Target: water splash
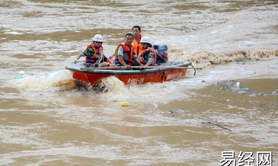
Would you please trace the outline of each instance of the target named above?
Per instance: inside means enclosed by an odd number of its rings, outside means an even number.
[[[125,85],[125,84],[115,77],[109,77],[102,80],[102,83],[100,87],[102,87],[102,92],[99,96],[103,99],[108,99],[116,101],[121,100],[134,100],[138,101],[142,99],[153,99],[158,98],[166,94],[167,92],[163,90],[164,85],[166,84],[153,83],[149,83],[142,85],[133,84],[129,85]]]
[[[40,92],[45,91],[56,91],[67,90],[76,88],[74,81],[71,77],[72,77],[70,72],[68,71],[54,71],[56,72],[48,73],[40,73],[36,75],[37,74],[26,74],[22,75],[22,78],[20,79],[11,80],[14,86],[18,88],[19,90],[26,91]]]

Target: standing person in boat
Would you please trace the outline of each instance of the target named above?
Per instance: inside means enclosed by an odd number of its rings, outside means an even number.
[[[115,65],[118,66],[126,66],[128,68],[133,65],[137,65],[134,63],[136,63],[141,66],[143,65],[139,62],[139,61],[135,52],[134,47],[132,43],[132,42],[134,39],[132,33],[127,33],[125,36],[125,41],[124,43],[120,43],[117,47],[115,53]]]
[[[157,56],[155,51],[152,47],[152,45],[150,41],[150,38],[147,36],[143,36],[145,37],[142,37],[140,41],[142,50],[139,55],[139,59],[140,63],[144,65],[145,66],[152,66],[156,65],[156,61],[157,57],[155,56]]]
[[[133,26],[132,30],[134,38],[133,42],[132,42],[134,46],[136,54],[139,55],[139,54],[142,50],[140,42],[141,38],[145,36],[145,34],[144,36],[141,32],[141,27],[136,25],[137,26]]]
[[[74,63],[77,63],[78,59],[83,56],[86,56],[86,63],[85,63],[87,67],[106,67],[110,66],[105,62],[107,62],[107,58],[104,56],[103,51],[102,42],[103,44],[103,38],[100,34],[96,34],[92,40],[92,43],[89,45],[87,47],[81,54],[77,56],[76,61],[75,59]]]

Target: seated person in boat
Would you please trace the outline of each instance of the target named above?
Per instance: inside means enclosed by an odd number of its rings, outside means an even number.
[[[86,56],[86,63],[85,63],[87,67],[106,67],[110,66],[105,62],[107,62],[107,58],[104,56],[103,51],[102,42],[103,44],[103,38],[100,34],[96,34],[93,39],[91,44],[87,46],[87,47],[81,54],[77,56],[77,59],[73,62],[76,63],[77,63],[78,59],[83,56]]]
[[[134,38],[133,42],[132,42],[134,46],[136,54],[136,55],[140,55],[139,54],[142,50],[140,42],[141,38],[144,36],[141,32],[141,27],[139,26],[133,26],[132,31]]]
[[[115,53],[115,65],[118,66],[125,66],[128,68],[132,68],[129,66],[132,66],[138,64],[139,66],[143,66],[142,65],[139,61],[135,52],[134,47],[132,43],[132,42],[134,39],[132,33],[127,33],[125,36],[125,41],[124,43],[120,43],[117,47]]]
[[[156,58],[157,60],[156,56],[157,56],[155,51],[152,47],[152,45],[150,41],[150,38],[147,36],[143,36],[145,37],[142,37],[140,41],[142,50],[139,55],[139,59],[140,63],[144,65],[145,66],[152,66],[156,65]]]

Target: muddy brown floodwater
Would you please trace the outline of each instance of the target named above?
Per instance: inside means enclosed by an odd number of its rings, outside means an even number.
[[[257,152],[272,152],[272,166],[278,165],[278,79],[278,0],[255,1],[251,0],[155,0],[151,1],[145,0],[138,1],[126,0],[54,0],[0,0],[0,165],[18,166],[109,165],[152,165],[211,166],[222,165],[230,159],[234,159],[234,163],[240,164],[250,162],[254,165],[261,159]],[[104,38],[103,46],[105,55],[112,55],[118,43],[122,42],[125,34],[135,25],[141,25],[143,34],[150,36],[152,44],[167,44],[169,59],[175,61],[191,61],[195,67],[201,67],[196,76],[189,70],[185,78],[163,83],[126,86],[114,76],[103,80],[105,87],[104,91],[95,90],[91,87],[84,88],[76,86],[71,74],[65,67],[72,62],[91,42],[92,37],[99,32]],[[122,107],[121,102],[129,102],[129,107]]]

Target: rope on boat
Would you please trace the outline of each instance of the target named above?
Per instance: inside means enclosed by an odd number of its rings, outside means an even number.
[[[196,71],[197,68],[194,68],[194,67],[191,63],[190,67],[191,65],[194,70],[194,77],[196,74],[197,69]]]
[[[103,57],[103,52],[100,46],[99,50],[100,48],[100,57],[96,62],[96,63],[92,65],[96,65],[97,63],[97,65],[102,61]]]

